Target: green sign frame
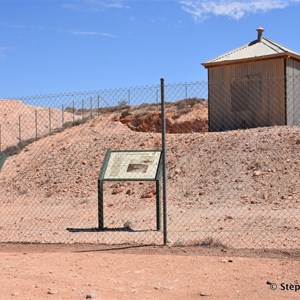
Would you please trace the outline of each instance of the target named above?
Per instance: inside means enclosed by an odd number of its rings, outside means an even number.
[[[161,214],[160,191],[160,182],[162,171],[162,150],[115,150],[107,149],[98,179],[98,230],[105,230],[104,223],[104,207],[103,184],[106,181],[156,181],[156,227],[159,232],[161,229]]]
[[[7,155],[4,153],[0,153],[0,170],[1,170],[3,166],[6,159],[7,159]]]

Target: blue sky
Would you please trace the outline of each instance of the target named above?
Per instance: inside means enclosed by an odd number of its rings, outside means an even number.
[[[227,0],[218,1],[180,0],[161,1],[157,0],[112,0],[108,1],[98,0],[38,0],[34,1],[24,0],[0,0],[0,98],[54,93],[129,87],[158,84],[161,76],[169,83],[199,81],[207,81],[207,72],[200,63],[250,42],[256,38],[256,28],[261,26],[266,30],[263,35],[300,53],[300,0],[256,0],[252,1],[238,0],[233,1]]]

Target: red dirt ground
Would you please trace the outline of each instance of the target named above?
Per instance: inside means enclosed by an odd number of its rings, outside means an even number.
[[[295,292],[292,288],[299,287],[300,269],[300,257],[295,253],[266,252],[233,250],[220,248],[186,247],[182,248],[140,247],[120,246],[112,248],[94,245],[74,246],[24,245],[2,244],[0,248],[0,287],[1,299],[150,299],[300,299],[300,291]],[[289,284],[289,290],[282,290],[281,284]],[[278,290],[271,290],[276,286]]]

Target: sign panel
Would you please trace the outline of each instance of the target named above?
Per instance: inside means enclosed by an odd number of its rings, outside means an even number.
[[[105,164],[105,169],[104,171],[103,180],[156,180],[158,169],[160,163],[161,151],[156,151],[146,150],[144,151],[113,151],[109,152],[108,160]]]

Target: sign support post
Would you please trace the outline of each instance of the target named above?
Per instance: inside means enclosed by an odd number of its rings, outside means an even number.
[[[99,230],[103,230],[104,228],[104,217],[103,194],[103,182],[102,180],[98,180],[98,228]]]
[[[160,180],[156,180],[156,211],[157,231],[161,231],[161,211],[160,194]]]

